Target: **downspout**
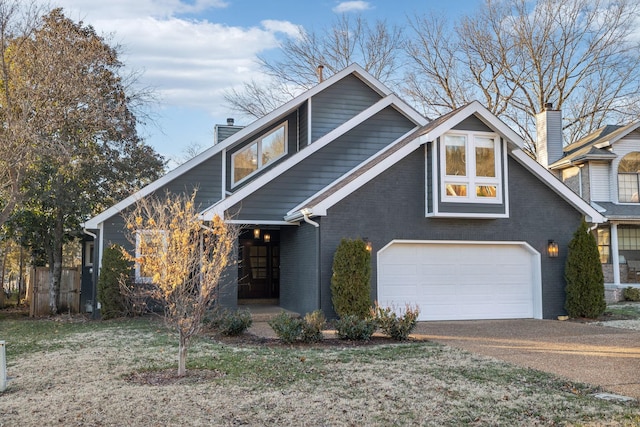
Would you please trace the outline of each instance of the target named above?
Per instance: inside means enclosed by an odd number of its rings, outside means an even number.
[[[91,318],[95,320],[97,317],[97,288],[95,279],[98,273],[97,268],[95,271],[94,268],[97,264],[94,258],[92,261],[93,267],[91,267],[92,294],[92,309]],[[84,228],[83,229],[83,233],[90,236],[94,239],[94,246],[95,248],[97,238],[96,234]],[[99,248],[99,251],[95,251],[99,254],[102,248]]]
[[[320,224],[314,221],[309,218],[312,212],[310,209],[305,208],[299,212],[303,215],[303,220],[307,223],[315,227],[316,231],[316,273],[318,292],[317,299],[318,297],[318,309],[322,310],[322,304],[321,273],[320,265],[321,259],[321,255],[320,248],[321,250],[320,239],[320,229],[319,231]]]

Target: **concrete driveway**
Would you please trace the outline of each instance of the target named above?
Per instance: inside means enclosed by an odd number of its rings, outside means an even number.
[[[521,366],[552,373],[574,381],[598,385],[613,393],[640,399],[640,331],[630,330],[572,322],[549,320],[520,319],[515,320],[463,321],[437,322],[419,322],[414,332],[416,336],[498,359]]]

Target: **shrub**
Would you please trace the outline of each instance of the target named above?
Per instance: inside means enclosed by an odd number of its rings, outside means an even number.
[[[334,255],[331,283],[332,301],[335,311],[341,318],[348,315],[355,315],[362,319],[366,318],[369,314],[371,297],[370,296],[371,256],[364,241],[360,239],[354,240],[342,239]]]
[[[340,339],[344,339],[356,341],[369,341],[376,329],[376,323],[375,319],[369,318],[361,318],[356,315],[347,315],[335,321],[335,323],[337,334]]]
[[[604,280],[600,258],[595,237],[588,230],[586,223],[583,219],[568,247],[568,254],[565,268],[566,290],[566,300],[565,307],[570,317],[577,317],[596,318],[605,312],[606,306],[604,295]]]
[[[274,331],[280,340],[288,344],[292,343],[299,339],[302,333],[303,327],[303,320],[298,318],[293,318],[283,310],[282,312],[275,317],[275,318],[268,322],[270,326]]]
[[[640,288],[630,287],[626,287],[623,291],[623,296],[626,301],[636,301],[634,302],[640,301]]]
[[[112,245],[105,249],[102,259],[102,265],[97,287],[97,295],[101,305],[101,315],[103,319],[113,318],[122,316],[126,313],[125,301],[124,297],[120,291],[121,284],[130,281],[131,263],[125,259],[122,251],[122,247],[118,245]]]
[[[216,308],[210,312],[210,315],[205,318],[205,323],[208,323],[210,327],[218,331],[223,335],[228,336],[237,336],[242,334],[249,328],[251,327],[253,321],[250,313],[247,309],[233,311]]]
[[[389,336],[393,339],[399,341],[404,341],[408,339],[409,335],[416,325],[420,310],[417,306],[414,308],[409,305],[405,306],[404,314],[398,316],[393,308],[389,307],[383,308],[376,303],[376,306],[372,310],[374,316],[378,327],[381,329],[384,334]]]
[[[303,320],[302,326],[302,330],[300,339],[306,343],[312,343],[322,341],[324,338],[322,331],[326,324],[326,318],[321,310],[317,310],[306,314]]]

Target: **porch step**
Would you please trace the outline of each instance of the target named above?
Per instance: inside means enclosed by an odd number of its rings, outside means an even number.
[[[277,316],[284,310],[289,316],[294,317],[300,317],[300,314],[289,310],[286,310],[276,305],[248,304],[250,305],[239,305],[238,308],[241,309],[247,309],[251,314],[253,322],[267,322],[273,319]]]

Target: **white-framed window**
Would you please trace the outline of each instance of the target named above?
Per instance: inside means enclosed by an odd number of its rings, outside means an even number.
[[[501,164],[502,160],[500,138],[495,134],[483,132],[474,132],[456,131],[447,133],[442,137],[440,157],[441,167],[441,188],[442,200],[448,202],[475,203],[502,203],[501,178]]]
[[[232,154],[232,185],[238,184],[251,176],[259,170],[264,167],[287,154],[287,123],[285,122],[249,145]]]
[[[618,166],[618,201],[621,203],[640,203],[639,193],[640,185],[640,152],[632,152],[625,155],[621,160]]]
[[[162,248],[159,247],[167,245],[165,232],[161,231],[141,230],[136,231],[136,241],[135,256],[137,260],[143,260],[147,257],[157,255]],[[154,273],[145,268],[144,262],[135,262],[135,278],[137,282],[148,283],[152,282]]]

